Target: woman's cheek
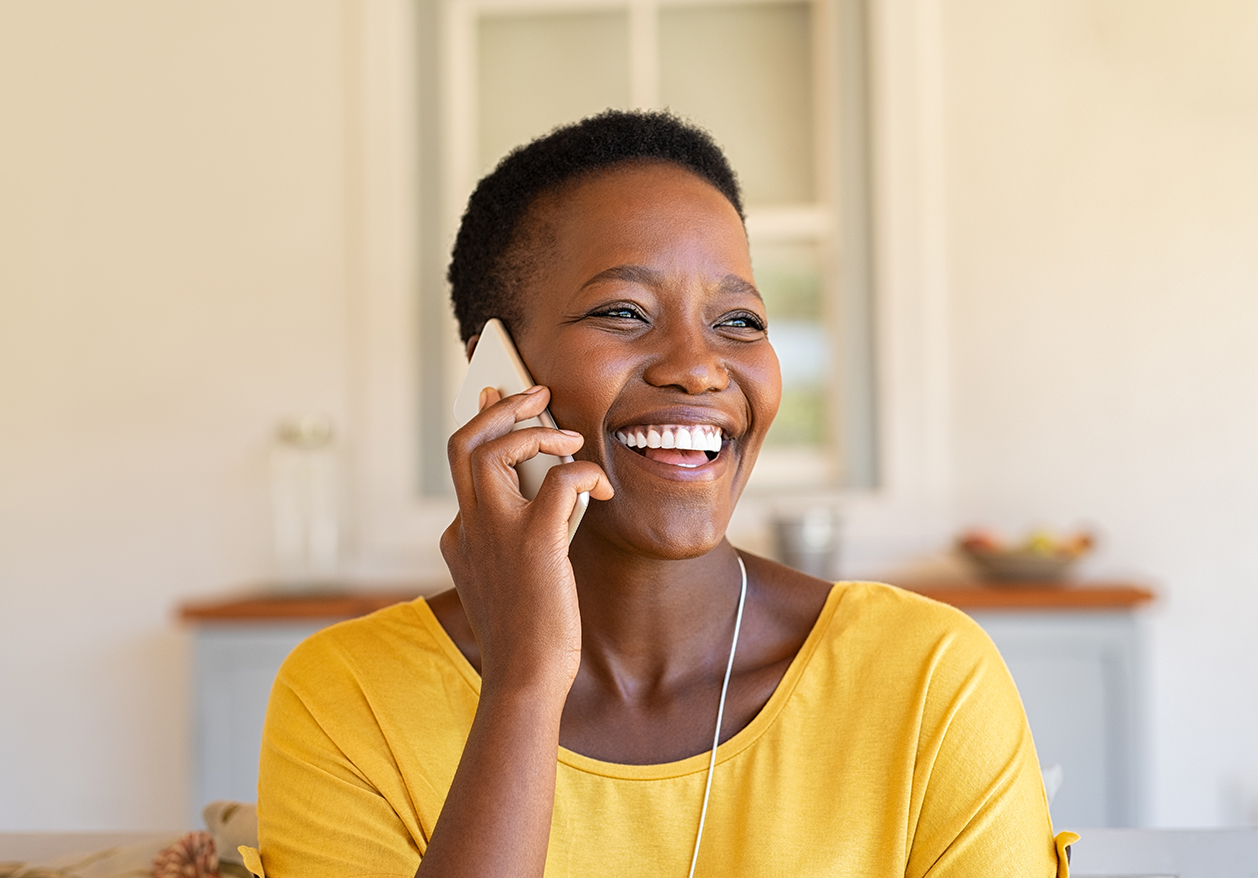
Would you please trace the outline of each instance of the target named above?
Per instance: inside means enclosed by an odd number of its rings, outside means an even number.
[[[771,345],[766,344],[763,356],[749,385],[758,398],[753,400],[753,414],[758,419],[763,419],[763,432],[766,432],[776,415],[781,403],[782,385],[780,366],[776,353]]]

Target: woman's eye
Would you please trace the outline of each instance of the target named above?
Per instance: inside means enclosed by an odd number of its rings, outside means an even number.
[[[763,331],[767,328],[765,322],[758,316],[750,312],[739,312],[723,318],[718,325],[724,327],[739,329],[749,329],[757,331]]]
[[[618,305],[596,310],[590,316],[620,319],[644,319],[642,313],[636,308],[629,306]]]

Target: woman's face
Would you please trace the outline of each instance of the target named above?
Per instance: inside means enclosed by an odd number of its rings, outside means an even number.
[[[601,539],[657,558],[681,558],[701,555],[719,543],[781,399],[779,363],[767,337],[765,307],[754,286],[745,229],[730,202],[708,182],[671,163],[619,165],[542,198],[532,217],[542,224],[542,262],[525,287],[524,317],[514,336],[533,377],[552,391],[551,411],[560,426],[580,432],[586,440],[577,457],[601,464],[616,491],[613,501],[592,503],[576,539]]]

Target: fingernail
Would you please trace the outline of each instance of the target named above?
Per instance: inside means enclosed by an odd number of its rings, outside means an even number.
[[[582,435],[575,431],[570,430],[566,429],[560,429],[560,432],[570,436],[580,437]]]
[[[491,388],[487,387],[480,391],[478,402],[478,407],[480,410],[484,410],[488,403],[488,396]]]
[[[544,389],[544,386],[540,385],[535,385],[523,391],[524,394],[534,394]]]

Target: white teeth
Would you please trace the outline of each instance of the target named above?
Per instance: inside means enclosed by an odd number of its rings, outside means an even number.
[[[678,425],[650,425],[648,426],[627,428],[615,433],[616,438],[630,448],[671,448],[720,452],[722,447],[723,435],[719,428],[703,425],[684,426]]]

